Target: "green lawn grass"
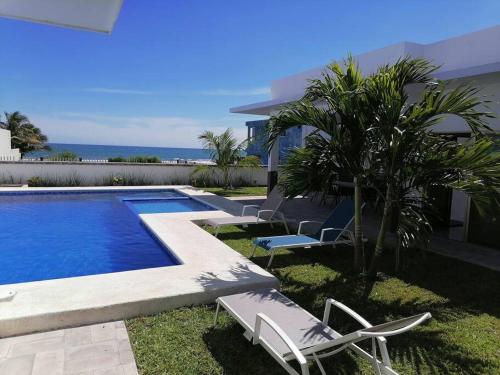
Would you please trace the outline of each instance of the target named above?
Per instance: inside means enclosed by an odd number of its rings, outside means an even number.
[[[392,257],[388,253],[383,259],[388,277],[383,281],[371,282],[351,273],[352,251],[350,247],[326,247],[280,252],[275,257],[272,272],[282,283],[282,292],[318,317],[322,316],[325,299],[332,297],[350,306],[374,324],[427,311],[432,312],[433,320],[409,333],[388,339],[388,348],[395,369],[402,374],[500,374],[500,273],[433,254],[410,254],[405,272],[398,276],[391,275]],[[242,329],[226,313],[222,313],[219,325],[213,328],[214,306],[202,306],[174,310],[156,316],[133,319],[126,321],[140,374],[145,375],[174,374],[184,375],[213,374],[285,374],[284,370],[259,346],[252,346],[242,335]],[[279,232],[261,226],[244,229],[233,227],[224,228],[218,237],[230,246],[248,257],[251,250],[251,237]],[[373,370],[368,362],[347,351],[323,362],[329,374],[372,374]],[[335,329],[345,333],[359,327],[339,312],[331,322]],[[254,261],[264,267],[268,257],[261,250]],[[316,367],[312,367],[312,374],[320,374]]]
[[[240,187],[232,189],[225,189],[217,187],[218,188],[203,188],[203,190],[219,195],[226,197],[243,196],[265,196],[267,193],[267,187],[263,186],[254,186],[252,187]]]

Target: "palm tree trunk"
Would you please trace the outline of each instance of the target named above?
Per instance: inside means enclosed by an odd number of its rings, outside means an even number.
[[[223,177],[224,189],[229,189],[230,187],[229,174],[229,170],[226,168],[224,168],[223,171]]]
[[[369,276],[375,276],[377,271],[378,261],[382,253],[385,242],[386,235],[388,228],[391,214],[392,200],[392,187],[390,183],[387,186],[386,194],[382,219],[381,223],[373,256],[372,257],[371,262],[368,273]]]
[[[364,253],[363,242],[362,219],[362,206],[361,183],[361,179],[358,177],[354,177],[354,203],[355,207],[354,218],[355,225],[354,226],[354,234],[355,238],[354,247],[354,270],[357,272],[363,272],[365,266]]]
[[[395,273],[397,273],[400,271],[401,265],[401,250],[402,246],[401,241],[398,236],[397,247],[396,245],[395,256]]]

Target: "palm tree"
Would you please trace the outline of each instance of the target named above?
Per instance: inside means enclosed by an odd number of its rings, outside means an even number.
[[[360,272],[364,267],[362,221],[362,187],[370,171],[369,155],[367,145],[369,124],[365,104],[364,94],[366,81],[352,57],[345,60],[345,69],[338,64],[331,64],[320,79],[312,80],[302,99],[284,108],[276,115],[271,117],[269,127],[269,145],[272,146],[287,129],[301,125],[308,125],[317,129],[308,139],[306,148],[293,151],[286,165],[282,168],[280,182],[288,197],[293,197],[303,193],[320,189],[327,192],[332,190],[342,175],[347,175],[353,180],[355,208],[355,245],[354,268]]]
[[[222,175],[222,181],[225,189],[232,188],[232,175],[236,167],[245,167],[254,168],[260,166],[260,159],[254,156],[242,156],[248,141],[238,142],[234,136],[232,130],[229,128],[221,134],[217,135],[211,131],[205,131],[197,138],[202,141],[203,148],[210,151],[210,156],[215,165],[215,169],[219,170]],[[192,172],[196,174],[210,170],[214,167],[201,165]]]
[[[500,154],[490,152],[493,148],[492,140],[485,139],[483,132],[488,131],[486,120],[494,115],[478,109],[485,103],[477,98],[478,90],[463,85],[446,93],[444,85],[435,83],[431,74],[437,69],[425,60],[405,58],[392,65],[383,66],[373,75],[363,78],[351,57],[345,63],[345,72],[339,65],[331,65],[322,80],[313,80],[301,100],[286,107],[270,119],[270,145],[274,143],[285,130],[291,127],[306,124],[316,128],[316,132],[307,139],[305,148],[293,151],[281,171],[280,182],[289,197],[314,189],[331,189],[341,175],[348,173],[354,179],[356,208],[355,217],[356,252],[358,259],[362,258],[361,187],[373,187],[385,205],[369,273],[376,273],[378,260],[383,250],[390,217],[396,212],[399,243],[406,247],[417,242],[427,243],[431,230],[427,210],[433,204],[426,192],[430,186],[442,186],[455,188],[480,198],[479,202],[491,202],[496,206],[500,201],[498,191],[500,184]],[[467,145],[459,145],[433,133],[434,128],[442,119],[451,115],[459,117],[468,124],[476,140]],[[407,90],[409,85],[423,87],[423,92],[414,104],[410,102]]]
[[[369,271],[370,276],[376,273],[378,260],[383,250],[390,217],[395,210],[399,219],[397,231],[401,245],[407,247],[411,242],[427,240],[431,229],[425,208],[433,205],[425,191],[430,186],[442,186],[456,188],[495,204],[499,202],[497,189],[500,185],[500,158],[488,154],[483,151],[493,146],[483,136],[489,130],[486,120],[494,115],[479,109],[486,104],[477,97],[478,90],[468,86],[461,86],[445,92],[445,84],[433,82],[431,74],[436,68],[424,60],[405,58],[390,66],[384,66],[368,79],[365,95],[367,108],[372,112],[370,120],[370,144],[373,168],[379,172],[380,185],[379,192],[384,201],[383,213],[376,244]],[[438,125],[443,119],[452,115],[465,122],[476,140],[467,145],[459,145],[435,134],[434,130],[439,129]],[[410,102],[407,90],[409,84],[424,83],[423,92],[415,102]]]
[[[49,146],[45,143],[49,140],[41,131],[39,128],[32,124],[26,116],[17,111],[10,113],[4,111],[5,121],[0,121],[0,128],[8,130],[11,132],[11,142],[13,148],[19,148],[22,155],[32,151],[49,149]]]

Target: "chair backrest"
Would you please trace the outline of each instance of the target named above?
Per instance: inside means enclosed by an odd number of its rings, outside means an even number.
[[[361,335],[368,337],[389,336],[396,335],[407,331],[427,320],[431,318],[431,314],[428,312],[416,315],[385,323],[380,324],[372,327],[360,330]]]
[[[276,211],[278,210],[282,203],[284,199],[284,197],[281,191],[278,186],[275,186],[268,196],[267,198],[260,208],[262,210],[270,210],[274,212],[268,216],[273,216]],[[266,217],[269,215],[262,215]]]
[[[321,231],[326,228],[333,228],[344,229],[348,227],[351,223],[354,217],[354,200],[349,198],[345,198],[337,204],[328,218],[323,223],[318,231],[315,235],[315,237],[321,236]],[[336,239],[341,232],[332,231],[326,233],[324,240],[327,241],[332,241]]]
[[[352,344],[374,337],[385,337],[400,334],[410,330],[432,317],[429,312],[381,324],[368,328],[364,328],[331,340],[330,341],[313,346],[302,351],[303,354],[306,355],[347,344]]]

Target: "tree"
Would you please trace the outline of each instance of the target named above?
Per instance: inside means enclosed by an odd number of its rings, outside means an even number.
[[[435,81],[431,75],[437,68],[422,59],[401,58],[396,64],[383,66],[370,76],[363,78],[354,61],[350,57],[345,63],[345,70],[336,64],[331,65],[321,80],[313,80],[302,99],[286,107],[270,119],[270,145],[277,141],[282,133],[290,127],[306,124],[315,127],[316,131],[307,138],[305,147],[292,152],[281,172],[280,182],[289,197],[318,188],[327,190],[338,184],[337,179],[344,174],[351,176],[354,181],[356,209],[355,216],[356,258],[360,260],[362,253],[361,203],[361,188],[370,188],[376,191],[384,206],[380,227],[369,271],[370,276],[376,273],[378,260],[383,251],[391,217],[397,218],[396,227],[400,246],[408,247],[412,244],[427,244],[432,229],[428,216],[434,205],[427,192],[434,185],[462,190],[476,198],[475,202],[496,205],[500,202],[498,190],[500,186],[500,154],[491,152],[494,144],[485,135],[489,130],[486,120],[494,115],[482,109],[486,103],[478,98],[478,90],[467,85],[446,91],[445,83]],[[441,121],[452,115],[458,121],[465,121],[474,136],[470,143],[461,145],[434,132]],[[419,89],[421,93],[413,102],[408,95],[408,86]],[[354,264],[359,271],[359,262]]]
[[[221,172],[223,185],[225,189],[232,188],[232,176],[236,167],[245,167],[254,168],[260,166],[260,159],[254,156],[243,156],[244,150],[247,144],[247,140],[239,143],[233,134],[232,129],[228,129],[218,136],[211,131],[206,131],[197,138],[201,140],[203,148],[210,151],[210,157],[216,166],[211,166],[199,165],[192,173],[196,174],[209,171],[216,169]]]
[[[351,56],[345,62],[345,69],[338,64],[331,64],[321,78],[312,80],[302,99],[284,108],[276,115],[271,117],[269,125],[269,145],[272,146],[287,129],[301,125],[308,125],[317,129],[308,138],[306,147],[292,152],[281,172],[280,182],[287,196],[293,197],[306,192],[322,190],[328,192],[337,185],[340,177],[346,175],[353,180],[355,208],[355,246],[354,267],[360,272],[364,267],[362,220],[362,187],[367,177],[371,173],[369,160],[371,156],[367,145],[369,125],[364,95],[366,80]]]
[[[400,244],[406,247],[415,242],[426,242],[432,229],[428,219],[427,207],[434,205],[425,192],[431,186],[442,186],[455,188],[494,204],[500,203],[497,190],[500,185],[500,158],[483,151],[492,147],[485,135],[489,130],[486,120],[494,115],[481,109],[485,104],[478,96],[478,90],[468,86],[461,86],[447,91],[445,83],[433,81],[431,74],[436,68],[424,60],[405,58],[392,65],[383,66],[374,74],[368,78],[365,98],[372,114],[370,120],[370,143],[373,168],[379,172],[379,193],[385,202],[378,235],[369,271],[369,275],[375,275],[378,261],[385,245],[385,241],[391,215],[396,211],[398,220],[397,229]],[[450,116],[454,116],[457,121],[465,121],[474,137],[468,145],[460,145],[434,133],[440,122]],[[408,96],[408,86],[417,83],[424,84],[420,95],[413,103]]]
[[[5,120],[0,122],[0,128],[8,130],[11,132],[11,142],[13,148],[19,148],[21,155],[34,151],[41,150],[46,150],[50,147],[45,143],[49,140],[41,131],[39,128],[32,124],[26,116],[17,111],[12,113],[4,112]]]

